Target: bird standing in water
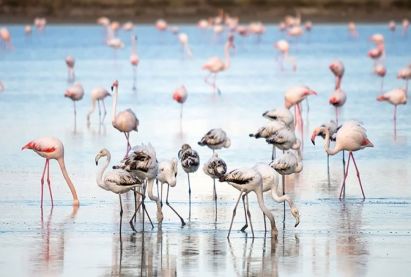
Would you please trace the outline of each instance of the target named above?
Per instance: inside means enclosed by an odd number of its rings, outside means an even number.
[[[227,238],[229,238],[231,231],[234,219],[239,202],[243,195],[246,195],[247,213],[252,233],[252,237],[254,237],[254,231],[252,225],[251,218],[251,214],[249,210],[249,205],[247,195],[252,191],[256,194],[258,203],[260,208],[263,212],[265,216],[269,218],[271,225],[271,237],[276,239],[278,232],[275,224],[275,220],[269,209],[265,206],[263,194],[263,183],[262,178],[260,174],[257,170],[250,168],[242,168],[233,170],[225,174],[219,178],[219,182],[227,182],[235,188],[240,191],[240,194],[233,210],[233,213]]]
[[[91,97],[92,105],[91,110],[88,112],[87,117],[87,121],[88,125],[90,122],[90,118],[91,114],[95,111],[96,103],[96,101],[98,105],[99,119],[100,124],[102,124],[104,120],[107,113],[105,105],[104,100],[107,96],[111,96],[111,94],[105,89],[101,87],[96,87],[98,88],[93,89],[91,93]],[[103,116],[101,119],[101,112],[100,101],[102,104],[104,112],[103,111]]]
[[[52,193],[51,186],[49,164],[50,159],[54,159],[57,160],[64,178],[72,194],[73,200],[73,206],[79,206],[79,202],[75,187],[68,175],[65,165],[64,158],[64,148],[63,144],[59,139],[52,137],[43,137],[31,141],[22,147],[22,150],[28,149],[32,150],[40,156],[46,159],[43,172],[41,179],[41,207],[43,207],[43,196],[44,178],[47,170],[47,182],[49,190],[51,201],[52,206],[54,206]]]
[[[133,70],[133,85],[132,89],[135,90],[136,90],[137,69],[137,67],[140,60],[137,51],[137,36],[133,34],[131,37],[131,43],[132,51],[130,57],[130,62],[132,66]]]
[[[193,173],[197,171],[199,167],[200,163],[200,158],[197,152],[198,151],[193,150],[189,144],[183,144],[181,148],[178,153],[178,158],[180,159],[181,165],[184,171],[186,172],[188,180],[189,192],[189,219],[191,219],[191,190],[190,177],[190,173]]]
[[[374,146],[371,142],[367,137],[366,131],[364,127],[359,122],[355,121],[346,121],[336,133],[336,140],[334,148],[330,150],[330,142],[331,138],[329,128],[322,127],[316,128],[311,136],[311,140],[314,145],[315,143],[315,139],[318,134],[324,132],[325,134],[324,146],[324,150],[330,155],[334,155],[339,152],[344,150],[349,152],[349,156],[346,169],[344,175],[344,177],[340,192],[339,198],[345,198],[345,182],[348,175],[348,171],[351,158],[352,159],[357,172],[357,176],[362,194],[364,200],[365,196],[361,181],[360,174],[356,162],[354,158],[353,152],[363,149],[367,147],[372,147]]]
[[[127,144],[125,157],[127,157],[131,147],[129,140],[130,132],[134,131],[138,131],[139,120],[137,118],[134,112],[130,109],[125,110],[118,113],[116,111],[117,107],[118,89],[119,81],[115,80],[112,85],[111,89],[115,88],[115,91],[113,99],[112,108],[112,123],[113,127],[124,134],[126,138]]]
[[[68,74],[68,82],[73,82],[75,79],[75,74],[74,69],[75,61],[74,57],[70,56],[67,56],[65,60],[67,66]]]

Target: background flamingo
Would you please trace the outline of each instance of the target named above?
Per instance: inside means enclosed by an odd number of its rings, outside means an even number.
[[[133,70],[133,90],[136,90],[136,85],[137,71],[137,67],[139,63],[139,58],[137,52],[137,36],[133,34],[131,37],[132,51],[131,55],[130,56],[130,62],[132,66]]]
[[[189,58],[193,57],[192,56],[192,52],[191,49],[189,45],[189,39],[187,34],[185,33],[178,33],[178,39],[182,47],[184,54]]]
[[[51,187],[49,164],[50,159],[54,159],[57,160],[64,178],[72,194],[73,200],[73,206],[79,206],[79,202],[75,187],[72,182],[68,175],[65,165],[64,158],[64,148],[63,144],[59,139],[52,137],[42,137],[31,141],[22,147],[22,150],[27,149],[32,150],[40,156],[46,159],[43,172],[41,179],[41,207],[43,207],[43,195],[44,179],[47,169],[47,182],[51,199],[52,206],[54,206],[53,197]]]
[[[74,115],[74,120],[76,126],[76,113],[77,115],[76,106],[76,102],[81,100],[83,98],[84,94],[84,90],[83,86],[79,83],[75,83],[74,85],[70,87],[65,91],[64,96],[69,98],[73,101]]]
[[[172,96],[175,101],[180,104],[181,104],[180,116],[180,120],[182,119],[183,113],[183,105],[185,102],[188,96],[187,90],[185,86],[183,85],[176,89],[175,89]]]
[[[125,157],[127,157],[131,147],[129,140],[130,132],[134,131],[138,131],[139,122],[134,112],[130,109],[122,111],[117,114],[116,111],[117,107],[118,89],[119,82],[115,80],[112,85],[111,89],[115,88],[114,97],[112,107],[112,123],[113,127],[124,134],[126,138],[127,144]]]
[[[91,114],[95,111],[96,103],[96,101],[98,105],[99,117],[99,123],[103,123],[104,120],[107,113],[105,105],[104,100],[107,96],[111,96],[111,94],[105,89],[101,87],[97,87],[92,90],[91,94],[91,98],[92,106],[90,111],[88,112],[87,117],[87,122],[90,123],[90,118]],[[100,102],[102,103],[103,109],[104,110],[103,114],[103,118],[101,118],[101,111]]]
[[[382,64],[376,64],[378,65],[374,66],[374,73],[381,78],[381,93],[383,92],[384,78],[386,74],[386,67]]]
[[[400,105],[405,105],[407,102],[407,94],[405,90],[401,88],[397,88],[399,89],[394,89],[387,92],[382,95],[377,97],[378,102],[379,101],[385,101],[393,105],[394,105],[394,109],[393,116],[394,123],[396,126],[397,114],[397,106]]]
[[[205,77],[204,81],[212,87],[214,93],[217,89],[217,91],[220,95],[221,93],[220,89],[216,86],[216,80],[217,74],[228,69],[230,66],[230,48],[234,48],[234,37],[233,35],[229,35],[226,43],[224,49],[225,57],[225,61],[217,57],[213,57],[208,60],[202,67],[202,69],[209,71],[209,75]],[[213,81],[210,82],[209,78],[213,76]]]
[[[345,104],[346,100],[346,93],[340,88],[338,88],[332,93],[329,99],[329,103],[335,107],[336,122],[338,126],[338,120],[339,108],[340,108]]]
[[[65,60],[67,66],[68,74],[68,81],[71,82],[75,80],[75,73],[74,71],[75,61],[74,57],[70,56],[67,56]]]

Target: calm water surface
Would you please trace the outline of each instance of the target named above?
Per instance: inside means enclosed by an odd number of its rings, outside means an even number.
[[[348,36],[346,25],[317,25],[310,34],[292,42],[291,52],[298,60],[298,72],[279,71],[272,43],[284,36],[272,24],[260,42],[253,38],[237,38],[237,46],[231,68],[216,79],[223,95],[214,95],[204,83],[201,66],[208,57],[215,55],[222,56],[224,39],[190,25],[179,26],[189,37],[194,56],[191,60],[184,59],[176,37],[169,33],[159,33],[152,26],[137,26],[138,49],[141,62],[138,68],[137,91],[132,91],[132,70],[128,60],[130,52],[129,34],[121,31],[118,35],[126,42],[126,48],[116,51],[104,45],[104,32],[100,27],[91,25],[49,25],[44,31],[25,36],[21,25],[10,26],[15,49],[11,51],[0,49],[0,77],[7,89],[0,95],[0,183],[2,215],[0,219],[0,267],[3,276],[71,276],[79,274],[93,276],[127,275],[164,276],[244,276],[371,276],[392,274],[398,276],[410,276],[411,223],[410,122],[411,111],[408,105],[399,107],[395,137],[392,119],[393,106],[374,101],[379,92],[380,80],[372,74],[372,63],[365,53],[374,45],[367,38],[377,31],[386,36],[387,64],[386,88],[402,87],[404,82],[396,79],[397,70],[411,62],[411,38],[390,33],[385,25],[359,25],[360,39],[354,40]],[[287,190],[294,197],[301,214],[301,224],[295,229],[288,208],[285,226],[282,221],[282,207],[267,197],[266,201],[276,218],[279,236],[277,241],[265,238],[263,220],[253,195],[250,199],[256,239],[238,231],[243,224],[243,215],[239,209],[230,242],[226,237],[237,192],[226,183],[217,183],[219,223],[214,223],[214,206],[212,200],[212,181],[200,170],[191,177],[193,194],[193,217],[186,227],[181,228],[178,220],[168,208],[164,209],[165,218],[161,228],[145,226],[147,232],[134,234],[127,224],[133,210],[131,194],[124,197],[125,211],[120,237],[118,197],[99,189],[95,182],[96,167],[93,158],[102,147],[108,148],[117,162],[125,153],[125,138],[110,125],[110,110],[104,125],[99,125],[97,112],[93,115],[91,126],[86,125],[86,114],[90,107],[90,91],[97,86],[109,87],[114,79],[119,79],[119,109],[132,108],[140,120],[139,132],[131,135],[132,144],[152,142],[159,160],[175,157],[182,143],[195,144],[209,128],[220,127],[226,130],[232,141],[232,147],[219,151],[231,169],[269,161],[272,149],[262,141],[253,140],[247,136],[266,122],[260,115],[266,110],[282,105],[284,91],[294,85],[305,84],[319,92],[318,96],[309,98],[310,110],[304,105],[304,171],[297,176],[287,178]],[[327,177],[326,161],[321,142],[314,147],[308,139],[313,127],[334,118],[334,110],[328,104],[328,97],[333,88],[334,79],[327,66],[336,57],[344,61],[346,72],[342,86],[349,97],[341,114],[342,120],[357,119],[363,122],[375,147],[356,153],[367,199],[363,202],[353,171],[348,180],[346,201],[338,201],[337,196],[342,177],[341,154],[331,158],[330,182]],[[51,175],[56,206],[51,209],[46,191],[44,210],[40,209],[40,177],[44,160],[31,152],[20,152],[21,147],[29,140],[44,135],[57,136],[64,142],[66,165],[77,188],[81,204],[79,210],[72,210],[70,194],[55,162],[51,162]],[[72,102],[62,96],[68,85],[64,57],[70,54],[76,58],[76,76],[86,90],[85,98],[78,104],[78,118],[74,124]],[[177,186],[170,190],[173,207],[188,218],[186,176],[180,167]],[[183,122],[179,120],[180,106],[171,100],[171,92],[183,83],[190,94],[184,106]],[[196,146],[203,163],[211,156],[210,150]],[[156,207],[150,202],[147,209],[154,216]],[[105,104],[110,107],[111,99]]]

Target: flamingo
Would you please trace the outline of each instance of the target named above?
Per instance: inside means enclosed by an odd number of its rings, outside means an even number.
[[[98,153],[95,158],[95,162],[97,167],[99,160],[103,157],[107,157],[106,163],[100,169],[97,174],[96,181],[99,187],[107,191],[111,191],[119,196],[120,208],[120,218],[123,214],[123,208],[122,203],[121,194],[125,194],[131,190],[135,191],[135,188],[140,188],[142,184],[142,181],[128,171],[121,169],[115,169],[106,173],[103,179],[103,174],[109,165],[111,160],[111,154],[109,150],[102,148]]]
[[[411,79],[411,67],[409,66],[410,67],[406,67],[399,70],[397,76],[398,79],[401,79],[405,80],[405,90],[407,94],[408,92],[408,80]]]
[[[207,20],[206,19],[202,19],[198,21],[197,26],[198,28],[203,29],[207,29],[209,26],[209,24]]]
[[[167,189],[166,204],[179,218],[181,222],[182,228],[186,224],[184,220],[174,208],[170,205],[168,201],[169,193],[169,188],[171,187],[175,187],[176,185],[177,171],[177,163],[178,165],[177,159],[173,158],[172,160],[165,160],[160,162],[158,166],[157,182],[158,181],[159,181],[161,185],[161,192],[160,203],[162,208],[163,183],[167,184]]]
[[[68,81],[71,82],[75,80],[75,74],[74,69],[75,61],[74,57],[70,56],[67,56],[65,60],[67,66],[68,72]]]
[[[403,31],[403,35],[406,36],[407,34],[410,23],[408,19],[403,19],[402,24]]]
[[[265,126],[261,127],[254,133],[250,133],[249,136],[257,139],[259,138],[263,138],[267,139],[268,138],[275,132],[283,128],[285,128],[285,125],[280,121],[274,120],[276,121],[271,121],[267,124]],[[276,155],[275,145],[273,145],[272,150],[272,155],[271,159],[274,160]]]
[[[110,25],[110,19],[108,17],[102,16],[104,17],[99,17],[96,22],[98,22],[96,23],[103,26],[107,26]]]
[[[26,35],[30,35],[32,32],[32,27],[29,25],[25,25],[24,30],[24,31]]]
[[[46,26],[47,22],[46,18],[42,17],[36,17],[34,20],[34,24],[39,31],[45,30],[44,29]]]
[[[200,158],[197,152],[198,151],[193,150],[189,144],[183,144],[180,149],[178,153],[178,158],[180,159],[181,165],[184,171],[186,172],[188,180],[189,192],[189,219],[191,219],[191,190],[190,177],[190,173],[193,173],[197,171],[199,167],[200,163]]]
[[[399,89],[394,89],[387,92],[382,95],[377,97],[378,102],[379,101],[385,101],[393,105],[394,105],[394,109],[393,116],[394,124],[396,124],[396,120],[397,116],[396,117],[397,111],[397,106],[400,105],[405,105],[407,102],[407,95],[406,90],[405,90],[401,88],[397,88]]]
[[[77,82],[72,86],[67,89],[64,94],[64,96],[69,98],[73,101],[74,113],[74,118],[76,122],[76,113],[77,115],[76,106],[76,102],[81,100],[83,98],[84,94],[84,90],[83,86],[79,83]]]
[[[334,75],[335,75],[336,79],[335,89],[337,90],[338,89],[341,87],[341,82],[344,75],[345,69],[344,64],[339,60],[334,60],[329,66],[329,68]]]
[[[374,73],[381,78],[381,93],[383,92],[384,76],[385,78],[386,72],[386,67],[382,64],[377,64],[374,68]]]
[[[224,160],[219,157],[217,153],[213,153],[212,157],[203,165],[203,169],[204,173],[212,178],[214,183],[214,190],[213,190],[215,205],[215,222],[217,222],[217,196],[215,186],[215,179],[219,178],[227,172],[227,166]]]
[[[345,104],[346,100],[346,93],[340,88],[338,88],[332,93],[329,99],[329,103],[335,107],[336,122],[338,125],[338,109],[342,107]]]
[[[262,116],[270,120],[275,121],[281,122],[287,127],[291,129],[294,129],[294,118],[293,114],[289,111],[289,109],[282,107],[278,107],[271,110],[267,111],[262,114]]]
[[[202,69],[209,71],[209,75],[205,77],[204,81],[211,86],[212,86],[214,93],[216,89],[218,93],[221,94],[221,93],[220,89],[216,86],[216,80],[217,74],[228,69],[230,66],[230,48],[235,48],[234,41],[234,37],[233,35],[229,35],[226,43],[224,49],[225,57],[225,61],[224,61],[218,57],[213,57],[208,60],[202,67]],[[214,80],[210,83],[209,78],[214,75]]]
[[[107,96],[111,96],[111,94],[105,89],[101,87],[95,87],[91,92],[91,98],[92,106],[90,110],[87,115],[87,122],[90,123],[90,118],[91,114],[95,111],[96,103],[97,101],[98,106],[100,122],[101,123],[103,122],[106,115],[107,114],[105,105],[104,100]],[[101,110],[100,103],[101,101],[104,111],[103,117],[101,120]]]
[[[192,56],[192,52],[190,47],[188,43],[189,41],[188,35],[185,33],[178,33],[178,39],[182,47],[183,51],[188,58],[191,58]]]
[[[283,197],[285,194],[285,175],[288,175],[296,173],[300,173],[303,169],[303,165],[301,160],[300,149],[298,148],[297,152],[298,156],[294,154],[294,153],[290,151],[286,151],[283,155],[270,163],[269,165],[282,176],[282,189]],[[285,202],[283,208],[284,209],[283,218],[283,222],[285,225]]]
[[[392,20],[388,22],[388,27],[390,31],[395,32],[396,28],[396,24],[395,21]]]
[[[168,27],[168,25],[166,21],[162,19],[158,19],[155,24],[156,29],[160,31],[165,31]]]
[[[185,102],[188,96],[187,90],[185,86],[183,85],[174,90],[172,97],[177,103],[181,104],[180,116],[180,120],[182,119],[183,113],[183,105]]]
[[[122,29],[126,31],[129,31],[133,30],[134,26],[133,22],[129,21],[127,22],[126,22],[122,25]]]
[[[277,238],[278,232],[275,224],[275,220],[269,209],[265,206],[263,194],[263,182],[262,177],[258,171],[252,168],[241,168],[230,171],[219,178],[219,182],[226,182],[241,192],[233,210],[233,212],[229,230],[227,237],[229,239],[232,227],[232,226],[236,212],[239,202],[243,195],[246,195],[247,205],[247,213],[252,233],[252,237],[254,237],[254,232],[251,221],[251,214],[249,210],[248,194],[252,191],[256,194],[258,203],[260,208],[263,212],[265,216],[269,218],[271,225],[271,234],[272,238]]]
[[[261,40],[261,36],[264,34],[265,30],[264,24],[261,22],[251,22],[248,28],[250,33],[256,35],[257,37],[257,41],[260,42]]]
[[[1,29],[0,27],[0,37],[4,42],[5,46],[10,49],[13,48],[11,40],[11,35],[9,31],[6,27],[2,27]]]
[[[153,185],[158,173],[158,163],[155,150],[151,144],[147,145],[143,144],[134,147],[129,155],[122,160],[119,164],[113,167],[113,169],[122,169],[127,171],[136,176],[141,180],[144,180],[141,205],[145,210],[145,206],[144,202],[146,193],[147,192],[150,200],[156,202],[157,208],[157,219],[160,224],[163,219],[163,215],[161,209],[161,205],[158,197],[154,196],[153,191]],[[151,224],[152,228],[155,228],[148,213],[146,213],[149,220]],[[135,211],[131,221],[135,219],[139,206]]]
[[[130,56],[130,62],[133,68],[133,90],[136,90],[136,83],[137,67],[139,63],[139,58],[137,52],[137,38],[136,34],[131,36],[132,52]]]
[[[228,137],[225,131],[220,128],[216,128],[218,129],[212,129],[206,133],[203,137],[198,143],[201,146],[206,146],[213,150],[213,155],[215,151],[222,148],[226,148],[230,147],[231,143],[231,141]],[[217,196],[215,183],[215,179],[213,179],[213,195],[215,202],[216,204],[217,202]]]
[[[356,24],[355,23],[351,21],[351,22],[348,23],[348,27],[349,33],[350,33],[352,37],[357,38],[359,36],[358,32],[356,28]]]
[[[292,56],[289,55],[289,43],[285,40],[278,40],[274,46],[280,53],[281,57],[280,58],[281,60],[279,61],[281,70],[285,69],[284,68],[284,61],[290,62],[290,63],[292,66],[293,71],[296,71],[297,69],[296,59]]]
[[[330,150],[330,133],[328,128],[322,127],[315,129],[311,137],[311,141],[315,146],[315,137],[321,132],[325,132],[324,149],[328,155],[334,155],[342,150],[349,151],[349,156],[345,172],[344,177],[339,196],[340,200],[343,196],[345,199],[345,182],[348,175],[348,171],[351,158],[352,159],[357,172],[357,176],[362,194],[364,200],[365,196],[361,181],[360,174],[356,163],[354,157],[353,152],[369,147],[375,147],[367,137],[366,131],[362,124],[356,121],[346,121],[336,133],[336,140],[334,148]]]
[[[309,32],[312,30],[313,25],[311,21],[306,21],[304,24],[304,29]]]
[[[118,89],[119,81],[115,80],[112,85],[111,90],[115,89],[114,97],[112,105],[112,123],[113,127],[124,134],[126,138],[127,143],[126,154],[125,156],[126,158],[131,148],[129,140],[130,132],[134,131],[138,131],[139,120],[137,118],[134,112],[130,109],[122,111],[117,114],[116,111],[117,107]]]
[[[289,89],[285,92],[284,101],[285,99],[285,106],[288,110],[289,109],[293,106],[295,106],[295,115],[296,125],[300,126],[301,128],[301,133],[303,130],[303,121],[301,113],[301,105],[300,103],[309,96],[312,95],[317,95],[317,93],[308,87],[306,86],[296,86],[298,87],[293,87]]]
[[[49,164],[50,159],[56,159],[60,167],[62,174],[72,194],[73,200],[73,206],[79,206],[79,202],[75,187],[70,178],[68,174],[65,166],[64,157],[64,148],[63,144],[59,139],[52,137],[43,137],[36,139],[32,140],[22,147],[22,150],[28,149],[32,150],[40,156],[46,159],[44,168],[43,173],[41,179],[41,207],[43,207],[43,196],[44,178],[47,169],[47,182],[51,199],[52,206],[54,206],[53,197],[51,189],[50,175]]]
[[[266,140],[267,143],[272,144],[279,149],[284,151],[285,150],[293,149],[294,150],[298,150],[301,146],[301,142],[296,136],[294,130],[292,130],[288,128],[282,128],[272,133]]]

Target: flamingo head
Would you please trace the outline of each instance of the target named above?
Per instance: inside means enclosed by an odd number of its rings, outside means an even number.
[[[323,129],[322,127],[318,127],[316,128],[315,128],[311,136],[311,141],[314,146],[315,144],[315,139],[317,136],[321,136],[324,137],[325,135],[324,131],[323,133]]]
[[[96,156],[95,159],[96,167],[98,164],[98,162],[100,158],[105,157],[110,155],[109,151],[106,149],[104,148],[100,150]]]
[[[386,101],[387,99],[387,97],[383,95],[381,95],[377,97],[376,100],[379,101]]]
[[[183,153],[187,150],[191,149],[191,146],[188,144],[183,144],[181,147],[181,148],[178,153],[178,158],[181,159]]]
[[[64,97],[70,97],[71,93],[69,89],[67,89],[64,94]]]
[[[227,40],[227,44],[229,48],[233,48],[233,49],[235,48],[234,39],[235,38],[233,34],[231,33],[230,33]]]
[[[304,95],[307,96],[312,95],[316,95],[319,94],[315,91],[307,87],[306,88],[305,92],[304,90]]]
[[[118,80],[115,80],[112,85],[111,88],[112,91],[114,88],[118,88],[119,83]]]

